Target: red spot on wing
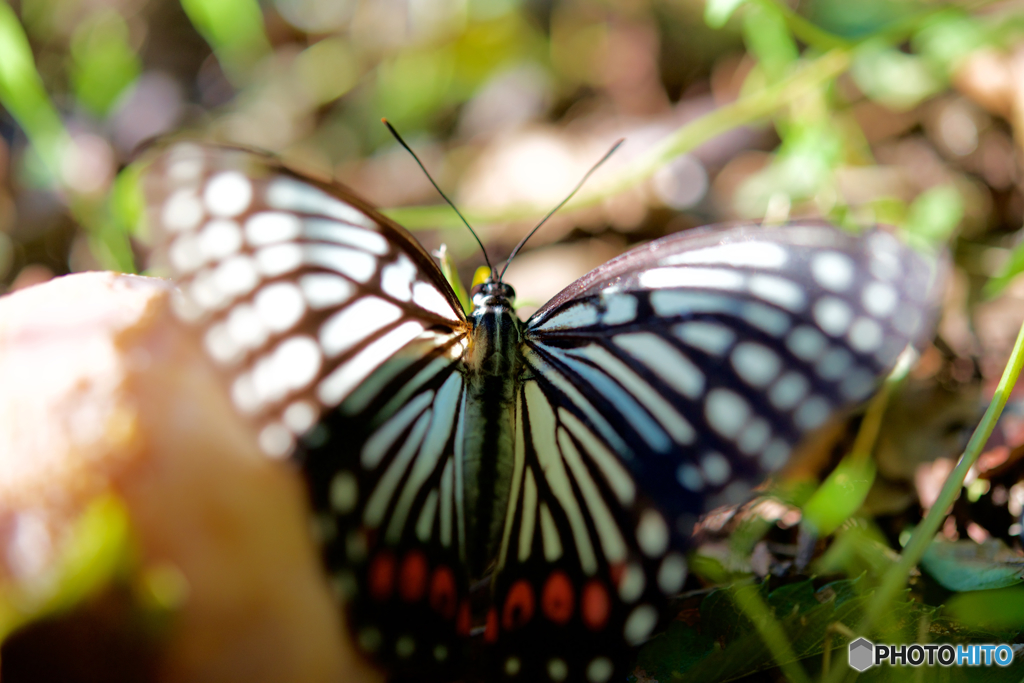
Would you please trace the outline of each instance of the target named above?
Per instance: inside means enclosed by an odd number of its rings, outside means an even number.
[[[484,634],[484,641],[488,643],[493,643],[497,641],[498,635],[498,622],[497,611],[492,607],[488,612],[486,620],[486,624]]]
[[[512,584],[505,601],[502,614],[502,626],[507,632],[524,625],[532,618],[535,608],[535,600],[533,588],[526,579],[521,579]]]
[[[462,636],[469,636],[472,626],[472,616],[470,604],[468,599],[464,599],[459,606],[456,622],[456,633]]]
[[[420,550],[412,550],[406,554],[402,564],[400,575],[399,593],[406,602],[417,602],[422,599],[426,591],[428,571],[428,565],[425,555]]]
[[[593,579],[586,584],[582,592],[581,601],[581,614],[585,625],[590,629],[596,631],[603,629],[608,621],[611,605],[608,589],[597,579]]]
[[[541,601],[542,610],[545,616],[556,624],[563,625],[571,619],[573,613],[575,598],[572,584],[566,573],[560,570],[554,570],[548,578],[543,589]]]
[[[429,601],[432,608],[446,619],[450,619],[455,615],[457,607],[457,598],[454,574],[450,568],[442,565],[436,568],[432,576],[429,595]],[[465,606],[468,608],[468,602]]]
[[[380,551],[370,563],[368,574],[368,586],[370,594],[375,600],[384,601],[390,599],[393,591],[395,576],[395,558],[389,551]]]

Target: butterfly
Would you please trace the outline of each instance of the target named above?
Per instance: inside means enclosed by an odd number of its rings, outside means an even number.
[[[327,571],[347,610],[359,645],[395,673],[423,680],[506,680],[601,683],[625,679],[632,652],[672,616],[668,602],[684,585],[693,524],[711,508],[744,502],[764,479],[783,469],[802,440],[844,409],[867,399],[907,346],[926,333],[938,279],[936,264],[881,229],[856,236],[824,223],[798,222],[783,226],[738,225],[691,230],[639,246],[582,277],[521,322],[514,311],[514,289],[494,274],[472,291],[472,310],[466,314],[435,261],[410,234],[345,188],[307,178],[256,152],[177,142],[156,154],[141,176],[149,222],[156,236],[155,261],[170,269],[179,286],[174,309],[199,331],[208,355],[222,368],[233,404],[256,425],[260,447],[271,457],[293,456],[305,473]]]

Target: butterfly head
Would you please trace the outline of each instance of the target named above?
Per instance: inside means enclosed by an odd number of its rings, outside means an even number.
[[[515,298],[515,291],[513,287],[503,282],[499,282],[492,278],[488,279],[474,286],[471,292],[472,303],[475,310],[501,308],[512,309]]]

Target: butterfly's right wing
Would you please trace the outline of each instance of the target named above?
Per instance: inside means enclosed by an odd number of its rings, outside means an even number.
[[[223,371],[236,407],[255,423],[261,446],[268,454],[281,457],[293,451],[297,439],[329,571],[336,588],[349,599],[357,639],[363,648],[407,671],[444,678],[459,660],[459,616],[468,606],[458,521],[460,472],[456,466],[464,394],[461,363],[468,326],[457,299],[434,262],[410,234],[344,190],[297,175],[263,155],[235,149],[178,143],[156,155],[143,172],[142,184],[155,244],[155,262],[166,264],[178,284],[177,312],[198,329],[208,354]]]

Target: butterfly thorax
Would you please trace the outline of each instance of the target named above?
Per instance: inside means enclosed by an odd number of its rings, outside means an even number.
[[[466,547],[470,572],[477,577],[482,576],[497,553],[497,541],[500,537],[509,495],[513,460],[513,432],[515,381],[522,363],[520,348],[522,324],[513,309],[514,291],[507,284],[489,281],[478,286],[473,293],[473,310],[468,317],[472,327],[466,357],[467,411],[477,414],[469,416],[464,443],[464,466],[467,482],[476,482],[466,489],[467,534]]]

